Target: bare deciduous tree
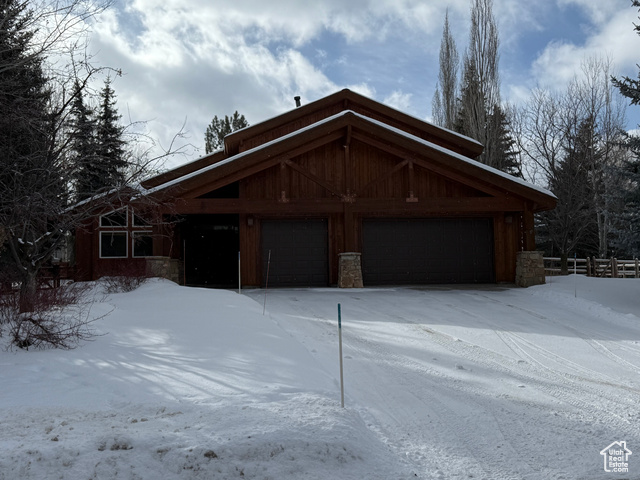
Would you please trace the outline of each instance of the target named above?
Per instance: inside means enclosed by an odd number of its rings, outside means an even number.
[[[434,96],[432,106],[432,113],[435,123],[448,129],[453,129],[455,125],[457,110],[459,56],[455,41],[450,31],[448,11],[447,9],[444,24],[439,56],[439,70],[438,83]]]
[[[625,106],[609,82],[611,61],[593,56],[583,62],[581,74],[576,76],[563,92],[553,92],[539,88],[533,91],[530,99],[519,112],[515,123],[519,150],[525,164],[527,176],[530,180],[545,182],[558,197],[558,208],[545,216],[546,234],[552,241],[561,257],[565,259],[570,252],[580,248],[582,254],[598,254],[601,258],[609,255],[610,230],[619,188],[617,170],[627,153],[621,147],[625,115]],[[578,181],[583,185],[572,185]]]

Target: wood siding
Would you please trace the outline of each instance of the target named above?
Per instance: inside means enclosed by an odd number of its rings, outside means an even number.
[[[506,197],[497,198],[470,186],[453,180],[431,170],[357,140],[351,141],[348,151],[341,139],[296,156],[241,180],[239,199],[198,199],[185,203],[183,207],[191,212],[229,212],[236,211],[240,213],[240,247],[242,258],[242,282],[247,285],[257,286],[261,284],[264,264],[260,233],[262,220],[323,218],[327,220],[329,232],[329,284],[336,284],[338,279],[338,254],[349,251],[362,251],[362,221],[368,218],[398,217],[421,218],[487,216],[488,211],[493,219],[495,263],[495,279],[499,282],[512,282],[515,278],[515,255],[520,243],[519,217],[517,213],[506,214],[505,210],[520,208],[522,203],[513,198]]]

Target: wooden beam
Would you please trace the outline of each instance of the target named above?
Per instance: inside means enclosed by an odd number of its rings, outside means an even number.
[[[377,184],[387,179],[395,173],[399,171],[406,166],[410,162],[407,160],[403,160],[394,167],[371,181],[363,187],[360,190],[357,194],[359,196],[368,189]]]
[[[414,170],[414,165],[411,161],[408,163],[409,181],[409,190],[408,195],[406,201],[409,202],[416,202],[419,200],[414,196],[415,188],[415,183],[414,179],[415,175]]]
[[[407,203],[405,198],[358,198],[351,205],[351,212],[388,215],[419,214],[445,214],[503,212],[516,212],[525,210],[524,203],[509,197],[439,197],[435,198],[421,198],[419,202]],[[177,200],[175,204],[168,206],[165,213],[178,214],[219,214],[228,213],[251,214],[284,214],[295,213],[299,214],[344,213],[343,202],[337,198],[325,198],[321,199],[289,199],[288,203],[283,203],[276,199],[195,199]]]
[[[351,133],[351,125],[347,125],[347,130],[344,148],[344,159],[343,168],[344,186],[346,190],[346,193],[349,197],[351,194],[353,189],[352,178],[352,171],[353,165],[351,161],[350,155]]]
[[[285,204],[277,199],[267,200],[263,199],[187,199],[175,201],[176,203],[167,207],[167,213],[176,214],[259,214],[301,214],[339,213],[343,211],[342,202],[338,199],[290,199]]]
[[[355,229],[354,208],[354,204],[344,202],[344,209],[343,213],[344,217],[344,230],[345,228],[344,237],[345,243],[344,247],[346,252],[353,252],[357,251],[357,242]]]
[[[417,202],[406,202],[405,198],[379,199],[358,198],[354,206],[354,211],[360,213],[368,212],[374,214],[397,214],[401,215],[405,213],[444,214],[504,212],[509,211],[521,211],[524,207],[523,202],[507,197],[496,198],[492,197],[439,197],[435,198],[422,198]]]
[[[280,162],[279,183],[280,189],[280,193],[279,202],[288,202],[287,193],[289,190],[289,173],[286,162]]]
[[[345,146],[350,146],[351,141],[351,137],[352,129],[351,125],[347,125],[346,131],[345,142]]]
[[[345,195],[338,188],[322,179],[313,173],[289,160],[287,160],[283,163],[285,163],[291,168],[312,181],[317,184],[321,186],[336,196],[341,198]]]
[[[534,219],[533,212],[529,202],[525,202],[525,207],[523,211],[523,247],[524,251],[533,251],[536,249],[535,242]]]

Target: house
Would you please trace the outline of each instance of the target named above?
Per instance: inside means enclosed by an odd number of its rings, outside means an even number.
[[[77,236],[76,260],[83,279],[94,279],[120,265],[161,260],[179,265],[181,283],[192,285],[231,286],[241,284],[253,286],[327,286],[340,284],[341,258],[354,258],[365,286],[401,284],[515,282],[517,253],[535,250],[533,213],[555,208],[556,199],[550,192],[474,161],[484,148],[478,142],[408,115],[353,92],[346,89],[226,136],[223,149],[143,182],[147,195],[160,205],[162,215],[173,228],[162,227],[139,218],[131,207],[102,214]]]

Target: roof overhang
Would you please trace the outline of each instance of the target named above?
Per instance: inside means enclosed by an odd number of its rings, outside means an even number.
[[[417,161],[420,165],[484,191],[519,197],[526,201],[533,212],[555,209],[556,197],[547,190],[483,164],[439,145],[353,111],[346,110],[267,143],[224,159],[221,152],[199,159],[185,167],[180,167],[147,184],[148,192],[160,199],[181,198],[193,198],[274,166],[281,162],[349,135],[400,157]]]

